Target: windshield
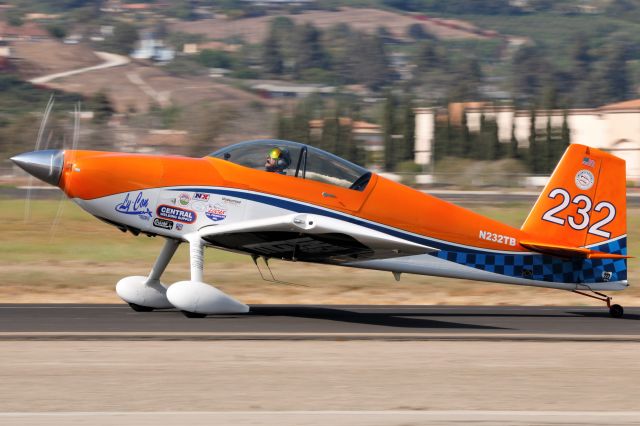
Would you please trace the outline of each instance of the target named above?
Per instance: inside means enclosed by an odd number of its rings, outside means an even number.
[[[214,152],[210,156],[223,159],[243,166],[300,178],[318,181],[329,184],[361,191],[365,188],[371,175],[368,170],[332,154],[310,146],[294,142],[279,140],[258,140],[236,144]]]

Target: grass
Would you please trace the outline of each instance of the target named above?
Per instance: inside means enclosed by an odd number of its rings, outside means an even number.
[[[57,201],[39,200],[31,202],[31,217],[25,222],[23,200],[0,199],[0,207],[5,219],[0,225],[0,266],[3,276],[0,286],[0,302],[119,302],[113,290],[116,282],[124,276],[147,274],[163,244],[162,238],[133,237],[97,220],[66,199],[62,204],[62,211],[57,225],[52,224],[60,206]],[[272,267],[278,278],[284,281],[308,285],[308,287],[274,285],[262,281],[249,257],[217,250],[206,250],[205,281],[211,283],[248,303],[463,304],[593,304],[589,299],[581,298],[566,292],[421,276],[404,275],[398,284],[389,273],[328,266],[272,261]],[[473,210],[516,227],[520,226],[530,209],[528,204],[503,204],[497,205],[472,206]],[[163,278],[166,283],[184,280],[189,274],[187,246],[182,245]],[[628,225],[631,256],[640,257],[640,208],[628,211]],[[640,304],[640,291],[632,287],[620,295],[620,304]],[[631,283],[637,274],[638,259],[630,259]]]

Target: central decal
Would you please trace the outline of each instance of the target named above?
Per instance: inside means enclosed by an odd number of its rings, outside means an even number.
[[[189,224],[194,222],[197,218],[197,214],[193,211],[177,207],[166,205],[159,205],[156,212],[157,216],[167,219]]]

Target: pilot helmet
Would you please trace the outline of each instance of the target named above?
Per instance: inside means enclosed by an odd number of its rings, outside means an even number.
[[[277,147],[275,147],[270,150],[268,155],[271,159],[275,160],[275,164],[273,167],[274,171],[280,172],[288,168],[291,162],[290,156],[287,150]]]

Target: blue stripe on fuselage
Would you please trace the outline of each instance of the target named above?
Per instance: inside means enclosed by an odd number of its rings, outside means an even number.
[[[627,279],[626,259],[565,259],[537,253],[502,251],[471,247],[429,238],[359,218],[343,213],[297,201],[283,199],[276,196],[237,190],[194,187],[168,188],[179,191],[202,192],[230,196],[274,206],[295,212],[324,215],[388,234],[400,238],[439,249],[440,251],[429,254],[439,258],[478,269],[518,278],[529,278],[533,280],[569,283],[585,283],[604,282],[605,273],[612,273],[605,281],[618,281]],[[590,249],[611,253],[626,254],[626,237],[600,243]]]

